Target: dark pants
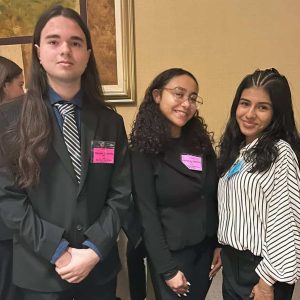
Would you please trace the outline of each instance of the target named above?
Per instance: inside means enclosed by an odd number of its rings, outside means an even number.
[[[18,288],[12,284],[12,262],[13,244],[12,240],[7,240],[5,241],[0,241],[0,299],[3,300],[22,300],[22,297]]]
[[[146,297],[146,270],[144,260],[146,256],[146,252],[143,241],[135,249],[132,244],[128,240],[127,249],[127,262],[129,282],[130,296],[131,300],[144,300]]]
[[[24,296],[24,300],[84,300],[116,300],[116,278],[108,283],[101,285],[95,285],[87,284],[84,282],[78,284],[74,284],[74,286],[69,289],[65,291],[59,292],[54,292],[46,293],[29,290],[25,289],[21,289]]]
[[[210,286],[211,282],[209,279],[209,274],[213,256],[213,252],[215,247],[215,242],[207,238],[206,240],[194,246],[187,247],[179,251],[172,251],[172,255],[179,268],[184,274],[187,279],[191,284],[187,297],[182,297],[186,300],[204,300]],[[156,298],[156,300],[179,300],[178,296],[166,285],[165,281],[153,268],[150,261],[150,271]]]
[[[259,282],[259,277],[255,271],[256,266],[258,265],[262,258],[254,255],[249,251],[239,251],[229,246],[223,246],[221,253],[223,268],[223,282],[222,291],[224,300],[249,300],[249,295],[251,294],[252,288]],[[290,285],[286,283],[276,282],[274,285],[274,300],[288,300],[292,299],[293,289],[294,291],[294,285]]]

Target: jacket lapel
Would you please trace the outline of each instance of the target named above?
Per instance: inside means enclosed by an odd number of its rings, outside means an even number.
[[[79,188],[79,192],[80,192],[84,184],[88,170],[89,163],[91,158],[91,143],[95,136],[98,120],[98,116],[95,112],[89,105],[85,103],[82,108],[81,113],[81,160],[82,158],[81,165],[81,179]]]

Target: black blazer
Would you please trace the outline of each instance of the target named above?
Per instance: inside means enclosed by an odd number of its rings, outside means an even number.
[[[122,225],[123,232],[125,233],[128,240],[128,243],[130,243],[130,247],[135,248],[138,246],[142,239],[142,225],[140,219],[139,212],[138,214],[137,208],[132,197],[131,196],[131,201],[129,209],[128,209],[126,217]]]
[[[4,223],[0,217],[0,241],[2,241],[12,239],[13,235],[13,231],[7,228],[7,227]]]
[[[193,171],[188,169],[180,160],[181,154],[193,154],[182,146],[180,141],[175,140],[170,146],[169,150],[163,155],[152,158],[137,152],[132,152],[132,167],[134,198],[137,204],[141,217],[143,228],[144,241],[151,260],[157,272],[163,274],[175,269],[177,266],[172,257],[172,251],[180,250],[186,247],[195,245],[201,242],[207,237],[211,237],[216,238],[218,222],[217,209],[217,186],[216,163],[215,155],[212,149],[210,156],[203,157],[203,171]]]
[[[81,181],[79,185],[59,127],[52,109],[49,104],[49,111],[53,127],[53,136],[50,148],[46,157],[42,163],[40,181],[36,187],[24,190],[14,186],[13,181],[6,175],[0,173],[0,213],[7,226],[14,230],[14,258],[13,275],[15,284],[21,287],[34,290],[51,292],[64,290],[70,286],[67,282],[60,279],[50,261],[58,245],[62,238],[67,239],[72,247],[81,248],[84,240],[89,239],[96,245],[101,254],[101,260],[91,273],[86,280],[92,280],[96,283],[105,283],[114,277],[120,269],[120,264],[116,240],[128,206],[131,189],[127,140],[122,118],[115,112],[104,107],[97,109],[90,106],[87,102],[83,102],[81,113],[81,135],[82,169]],[[97,164],[91,163],[91,143],[93,141],[115,141],[115,159],[114,164]],[[22,102],[17,101],[0,106],[0,129],[4,129],[18,117]]]

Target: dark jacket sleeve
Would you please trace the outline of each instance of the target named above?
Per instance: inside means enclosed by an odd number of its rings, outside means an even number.
[[[0,216],[8,228],[12,229],[18,236],[22,240],[38,255],[50,261],[50,260],[58,245],[64,233],[64,229],[56,225],[50,223],[40,218],[35,212],[29,200],[27,191],[16,186],[12,177],[1,167],[0,174]],[[4,115],[0,109],[0,135],[1,137],[4,131],[8,126],[10,119],[17,118],[15,114],[18,110],[12,107],[10,115]],[[2,151],[0,151],[0,161],[6,160]],[[9,106],[14,105],[18,105],[17,101],[16,104],[9,104]]]
[[[205,189],[205,196],[207,200],[207,214],[208,212],[207,221],[207,226],[206,224],[207,232],[207,236],[215,238],[216,246],[220,247],[217,243],[218,218],[218,203],[217,196],[218,180],[216,166],[216,156],[212,148],[211,151],[207,156],[207,174],[206,183],[209,188]]]
[[[167,273],[177,268],[176,264],[169,249],[164,235],[157,205],[157,196],[155,190],[155,185],[153,168],[150,159],[146,157],[142,154],[137,152],[132,152],[132,167],[134,198],[137,204],[140,215],[143,228],[143,235],[146,248],[152,262],[156,271],[161,274]]]
[[[122,228],[127,237],[128,241],[131,245],[131,247],[136,248],[139,244],[141,242],[142,236],[142,228],[140,219],[135,202],[134,201],[133,197],[131,197],[130,206],[127,213],[126,217],[123,223]]]

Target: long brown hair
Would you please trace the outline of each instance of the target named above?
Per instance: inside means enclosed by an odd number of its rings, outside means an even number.
[[[81,88],[86,96],[84,101],[89,101],[92,105],[97,107],[105,105],[99,75],[97,68],[91,41],[90,33],[86,25],[77,12],[69,8],[58,5],[49,9],[41,15],[36,24],[33,36],[32,49],[32,54],[31,77],[27,94],[24,98],[19,122],[8,129],[2,137],[2,144],[1,148],[4,153],[7,166],[16,180],[16,184],[24,189],[33,186],[38,183],[40,174],[40,164],[47,154],[51,140],[52,128],[49,109],[46,104],[48,88],[47,76],[46,72],[40,63],[35,45],[40,45],[41,32],[49,20],[57,16],[62,16],[71,19],[79,25],[85,35],[87,43],[87,48],[91,50],[89,60],[86,68],[81,78]],[[3,142],[5,139],[5,146]]]

